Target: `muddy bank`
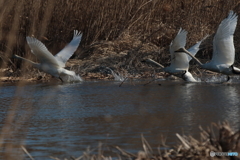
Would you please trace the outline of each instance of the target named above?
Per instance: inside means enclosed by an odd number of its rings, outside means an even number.
[[[2,81],[14,80],[18,77],[28,80],[37,79],[41,80],[50,79],[48,76],[33,69],[18,60],[14,60],[11,55],[15,54],[36,61],[29,49],[26,42],[26,36],[33,36],[43,42],[50,51],[55,54],[67,44],[72,38],[72,31],[76,29],[83,32],[83,37],[80,46],[77,51],[69,62],[69,67],[86,80],[91,79],[110,79],[114,78],[105,70],[106,66],[117,72],[122,72],[132,77],[141,78],[150,77],[154,74],[159,72],[159,70],[141,62],[144,57],[148,57],[166,66],[170,64],[169,45],[179,29],[181,27],[189,32],[187,39],[187,47],[191,46],[208,34],[211,35],[203,43],[199,56],[200,58],[209,60],[211,57],[213,35],[221,21],[226,17],[230,10],[234,11],[239,15],[240,4],[238,0],[234,0],[223,3],[220,1],[191,1],[187,0],[171,2],[167,0],[159,1],[146,1],[142,0],[122,1],[87,1],[77,0],[69,1],[59,0],[58,2],[50,0],[35,2],[36,1],[24,0],[15,1],[1,0],[2,7],[0,20],[2,24],[0,28],[0,68],[9,70],[0,73]],[[236,53],[236,59],[239,59],[240,44],[239,41],[239,27],[240,23],[238,23],[234,38]],[[198,68],[194,72],[198,73]]]
[[[151,78],[155,77],[158,78],[162,78],[168,76],[168,74],[161,72],[160,69],[155,66],[150,65],[141,61],[147,58],[151,58],[157,61],[161,54],[161,52],[165,52],[165,49],[160,48],[152,43],[147,43],[143,44],[140,40],[128,37],[120,40],[110,41],[101,41],[88,46],[84,48],[79,48],[75,53],[71,59],[66,63],[66,68],[70,70],[74,71],[78,74],[85,80],[90,80],[94,79],[99,80],[110,80],[115,78],[111,73],[111,70],[125,77],[134,78],[134,79]],[[15,68],[5,68],[0,70],[0,80],[3,82],[26,81],[52,81],[53,77],[40,71],[25,63],[22,63],[21,69]],[[170,62],[170,55],[168,60],[163,64],[166,65]]]
[[[114,78],[113,73],[112,75],[111,70],[117,74],[121,75],[130,79],[151,79],[155,77],[156,79],[160,78],[180,79],[170,75],[161,71],[161,68],[154,65],[143,62],[144,59],[149,58],[161,63],[164,66],[170,66],[170,59],[169,47],[160,47],[154,44],[140,39],[136,37],[132,37],[128,35],[125,35],[114,41],[99,41],[88,46],[84,47],[79,47],[72,57],[66,64],[66,69],[74,71],[81,76],[83,80],[113,80]],[[37,81],[41,82],[52,81],[58,81],[58,79],[53,77],[34,68],[30,65],[26,63],[23,63],[19,60],[22,64],[20,68],[14,66],[6,68],[0,70],[0,81],[3,82],[30,81]],[[215,75],[218,74],[208,71],[207,72],[199,68],[194,62],[190,62],[190,66],[189,70],[195,77],[203,74],[201,73]],[[201,48],[198,54],[205,52],[205,48]],[[33,54],[30,60],[37,61]],[[209,60],[203,59],[199,59],[203,62],[205,62]],[[169,55],[168,57],[164,56],[165,54]]]

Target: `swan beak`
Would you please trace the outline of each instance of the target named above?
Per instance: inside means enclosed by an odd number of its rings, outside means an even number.
[[[236,67],[232,66],[232,70],[234,74],[240,74],[240,69]]]

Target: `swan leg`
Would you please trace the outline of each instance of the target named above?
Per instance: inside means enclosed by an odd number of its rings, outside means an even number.
[[[229,75],[227,75],[227,81],[219,83],[220,84],[230,84],[231,83],[230,80],[231,79]]]
[[[59,78],[63,84],[63,82],[64,82],[60,76]]]
[[[231,76],[227,75],[227,81],[225,82],[229,82],[230,81],[230,77]]]
[[[185,76],[186,72],[185,70],[182,74],[181,72],[181,78],[185,81],[187,81],[187,77]]]

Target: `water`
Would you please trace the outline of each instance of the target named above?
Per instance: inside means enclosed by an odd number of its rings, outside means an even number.
[[[190,135],[197,138],[199,137],[199,124],[205,128],[212,122],[217,122],[225,120],[229,121],[235,129],[240,128],[240,86],[238,82],[230,85],[220,84],[192,83],[186,83],[182,81],[159,81],[143,86],[144,82],[125,82],[122,87],[118,87],[120,82],[106,81],[92,82],[94,81],[71,84],[30,84],[21,86],[9,85],[0,86],[0,127],[3,128],[9,113],[16,112],[14,122],[9,125],[16,129],[2,134],[5,136],[4,143],[17,143],[20,138],[25,139],[26,148],[35,159],[49,159],[49,156],[54,156],[63,159],[71,156],[78,157],[84,152],[89,145],[93,148],[98,146],[100,142],[110,146],[118,146],[130,152],[135,153],[142,149],[141,134],[143,134],[153,148],[157,148],[161,144],[162,136],[167,137],[167,144],[171,146],[177,143],[176,133]]]
[[[105,68],[109,70],[110,70],[110,71],[113,76],[115,81],[122,81],[123,82],[127,76],[125,76],[119,72],[118,73],[113,71],[113,70],[108,67]]]
[[[81,77],[74,72],[72,71],[68,71],[72,73],[72,75],[67,75],[69,74],[65,75],[61,75],[61,80],[62,78],[63,82],[79,82],[83,81]]]

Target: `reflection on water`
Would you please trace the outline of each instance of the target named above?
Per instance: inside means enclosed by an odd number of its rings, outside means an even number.
[[[98,82],[86,82],[71,84],[32,84],[19,87],[13,86],[0,86],[0,127],[2,128],[6,121],[7,113],[11,112],[11,108],[17,105],[16,116],[21,121],[26,121],[26,123],[21,123],[21,128],[27,128],[25,144],[27,148],[33,157],[41,159],[46,159],[50,156],[55,156],[61,158],[73,156],[78,157],[89,146],[97,147],[99,142],[116,146],[116,145],[135,153],[141,149],[141,142],[140,135],[143,134],[153,148],[158,147],[161,142],[161,135],[167,136],[167,144],[171,145],[176,143],[175,133],[191,134],[195,137],[199,136],[198,131],[199,124],[204,127],[209,126],[211,122],[216,122],[227,120],[237,129],[240,125],[239,97],[240,93],[240,88],[239,84],[225,85],[221,84],[191,83],[167,81],[162,81],[143,86],[144,82],[135,82],[135,86],[126,82],[122,87],[118,87],[119,83],[108,81],[102,81]],[[21,132],[13,130],[14,134],[20,134]],[[3,142],[5,143],[12,143],[11,139]],[[157,85],[161,82],[161,86]],[[24,120],[24,115],[27,116]],[[12,124],[13,128],[16,125]]]

